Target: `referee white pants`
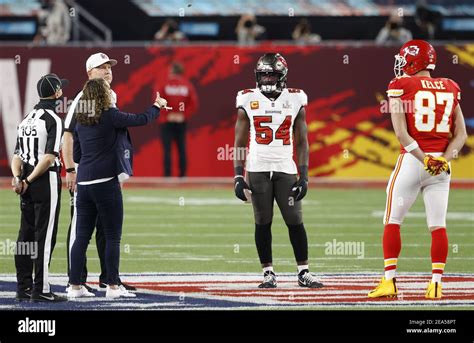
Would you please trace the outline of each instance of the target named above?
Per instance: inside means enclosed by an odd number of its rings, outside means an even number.
[[[388,183],[386,190],[387,195],[386,206],[383,220],[384,224],[397,224],[401,225],[407,213],[415,201],[420,191],[423,196],[428,227],[446,227],[446,216],[448,204],[450,181],[451,176],[444,172],[436,176],[431,176],[424,168],[423,163],[418,160],[410,153],[406,153],[400,155]],[[443,153],[429,153],[434,156],[439,156]]]

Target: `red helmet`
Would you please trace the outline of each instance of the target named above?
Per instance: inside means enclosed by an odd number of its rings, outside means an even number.
[[[436,62],[436,52],[432,45],[423,40],[410,40],[401,47],[399,54],[395,55],[395,59],[394,72],[397,77],[402,75],[402,71],[408,75],[412,75],[422,70],[428,69],[429,70],[434,70]]]

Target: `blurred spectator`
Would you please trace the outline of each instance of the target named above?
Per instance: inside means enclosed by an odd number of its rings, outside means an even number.
[[[299,21],[299,22],[296,26],[292,34],[292,37],[294,41],[301,43],[316,43],[321,41],[321,36],[317,34],[315,34],[311,32],[312,30],[310,22],[306,19],[304,18]]]
[[[252,14],[245,14],[240,17],[235,30],[237,35],[237,39],[240,44],[251,44],[255,43],[256,38],[265,32],[265,28],[257,24],[257,18]]]
[[[190,81],[184,77],[184,67],[178,63],[173,63],[171,66],[168,79],[164,83],[160,81],[155,85],[154,90],[158,90],[163,97],[167,97],[168,106],[173,108],[168,111],[162,111],[160,117],[162,142],[164,151],[164,176],[171,176],[171,148],[174,141],[177,146],[179,157],[180,177],[185,177],[187,168],[186,143],[186,135],[187,121],[191,115],[195,112],[198,106],[198,100],[195,88]]]
[[[379,32],[376,38],[376,44],[381,45],[392,44],[396,44],[401,45],[408,41],[412,39],[412,35],[410,31],[403,27],[403,18],[397,14],[392,14],[387,21],[385,25]]]
[[[186,37],[183,32],[179,31],[178,23],[172,19],[167,19],[160,29],[160,30],[156,32],[154,36],[155,40],[164,41],[182,41],[186,39]]]
[[[45,42],[50,45],[61,45],[66,44],[69,40],[72,20],[69,14],[69,9],[63,0],[42,0],[42,9],[38,16],[39,26],[38,33],[34,39],[35,42],[39,43],[43,43]]]
[[[425,0],[419,0],[416,5],[415,22],[417,26],[415,32],[415,38],[419,39],[428,40],[432,40],[435,38],[435,34],[436,28],[442,16],[440,12],[432,9]]]

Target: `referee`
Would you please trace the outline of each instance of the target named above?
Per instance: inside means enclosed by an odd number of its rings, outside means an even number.
[[[11,165],[13,177],[12,183],[13,189],[21,198],[21,224],[16,246],[30,246],[30,252],[37,251],[30,256],[17,251],[15,255],[15,264],[17,276],[17,288],[16,299],[21,301],[28,300],[35,302],[60,302],[68,299],[52,294],[49,283],[49,266],[53,250],[55,245],[60,208],[61,186],[59,154],[63,129],[63,122],[55,112],[56,101],[62,97],[62,88],[68,84],[67,80],[61,79],[55,74],[49,74],[38,80],[37,87],[40,101],[19,125],[16,146]]]

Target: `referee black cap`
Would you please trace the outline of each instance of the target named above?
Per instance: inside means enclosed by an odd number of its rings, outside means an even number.
[[[37,90],[40,98],[47,98],[55,94],[55,92],[67,86],[70,82],[66,79],[60,79],[56,74],[52,73],[44,76],[38,81],[37,86]]]

